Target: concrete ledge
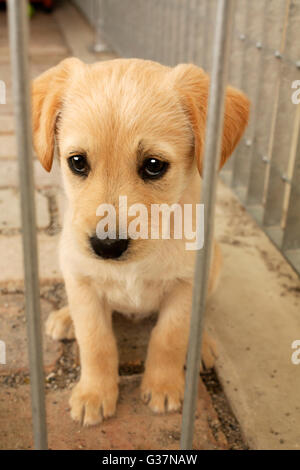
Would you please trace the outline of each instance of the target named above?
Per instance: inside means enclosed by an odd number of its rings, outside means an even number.
[[[247,442],[253,449],[300,449],[300,402],[299,398],[300,382],[300,366],[292,365],[291,358],[293,352],[291,345],[294,340],[300,338],[300,283],[298,277],[283,257],[242,207],[229,189],[220,184],[217,211],[217,237],[221,242],[224,259],[223,271],[218,289],[209,302],[207,316],[208,323],[218,343],[220,355],[217,364],[217,371],[233,410],[240,423]]]

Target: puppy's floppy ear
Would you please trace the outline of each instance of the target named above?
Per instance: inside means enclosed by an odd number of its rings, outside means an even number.
[[[54,151],[55,129],[57,117],[61,107],[65,90],[67,89],[68,80],[75,67],[82,66],[82,62],[75,58],[68,58],[58,64],[42,74],[33,81],[32,88],[32,109],[33,131],[33,139],[34,147],[39,159],[43,166],[47,171],[51,171]]]
[[[175,86],[179,93],[181,101],[188,116],[193,130],[195,142],[195,153],[200,174],[202,175],[203,165],[203,153],[205,134],[206,120],[209,89],[209,76],[200,68],[191,64],[180,64],[172,71],[175,75]],[[223,166],[237,145],[243,133],[248,122],[250,106],[249,100],[243,93],[236,89],[228,86],[226,89],[225,104],[225,112],[223,133],[220,168]]]

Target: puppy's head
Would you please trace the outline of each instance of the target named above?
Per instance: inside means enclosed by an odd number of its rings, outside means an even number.
[[[72,226],[79,242],[78,247],[93,256],[112,259],[134,259],[151,250],[153,240],[127,240],[118,235],[130,221],[120,217],[120,196],[126,196],[127,207],[143,203],[150,218],[152,204],[172,204],[180,202],[197,168],[201,175],[209,83],[208,76],[198,67],[191,65],[180,65],[172,69],[150,61],[135,60],[116,60],[87,65],[74,58],[65,60],[36,79],[33,84],[33,122],[35,150],[44,168],[50,172],[53,159],[55,142],[62,170],[64,184],[72,214]],[[222,145],[221,166],[226,162],[241,137],[248,120],[249,102],[241,92],[229,87],[226,94],[224,132]],[[107,240],[99,240],[95,233],[99,217],[105,213],[98,207],[105,208],[107,204],[114,208],[116,216],[115,231],[110,226]]]

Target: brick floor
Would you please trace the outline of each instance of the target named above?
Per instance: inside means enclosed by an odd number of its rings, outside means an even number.
[[[55,162],[50,172],[45,171],[38,160],[34,159],[34,171],[35,183],[36,189],[40,190],[45,189],[61,187],[61,177],[58,164]],[[9,187],[16,188],[19,186],[18,164],[17,160],[0,160],[0,189]]]
[[[70,417],[68,401],[71,390],[51,391],[47,393],[47,420],[50,449],[118,449],[127,450],[179,449],[181,418],[180,413],[173,413],[166,415],[154,415],[147,406],[143,404],[139,397],[139,377],[134,376],[127,378],[122,378],[120,385],[120,393],[116,416],[105,421],[96,427],[84,428],[73,422]],[[1,417],[0,440],[0,449],[32,449],[31,415],[30,410],[29,385],[24,385],[16,388],[2,387],[0,391],[0,413]],[[194,448],[210,450],[217,449],[222,450],[228,447],[225,437],[219,427],[219,423],[211,404],[210,399],[202,383],[200,381],[198,405],[195,426]]]
[[[20,235],[14,235],[10,236],[0,235],[0,242],[1,264],[4,268],[0,270],[0,285],[8,285],[18,287],[23,284],[22,245],[22,241]],[[38,236],[39,261],[40,271],[40,278],[42,283],[60,280],[62,278],[58,262],[58,248],[59,236],[50,236],[41,232]]]
[[[7,189],[0,189],[0,230],[12,230],[21,228],[20,194],[15,188],[9,188]],[[50,215],[48,205],[48,201],[46,197],[42,194],[36,191],[35,194],[37,222],[37,228],[44,229],[48,227],[50,223]]]
[[[15,135],[11,134],[4,134],[0,135],[0,159],[12,159],[16,158],[17,153],[16,146],[16,142]]]
[[[6,365],[0,365],[0,375],[14,374],[20,372],[28,372],[28,363],[26,329],[26,319],[24,309],[24,295],[13,293],[15,294],[1,295],[0,300],[0,321],[1,329],[0,333],[1,339],[6,345]],[[44,335],[44,362],[46,371],[53,368],[61,353],[61,344],[57,342],[51,341],[51,339]],[[42,298],[41,305],[43,327],[44,322],[48,315],[53,309],[53,305]]]
[[[14,131],[15,126],[14,125],[14,116],[12,115],[1,115],[0,113],[0,135],[5,134],[13,133]],[[0,109],[1,111],[1,106]]]

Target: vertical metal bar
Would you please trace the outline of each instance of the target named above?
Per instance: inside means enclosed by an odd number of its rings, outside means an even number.
[[[206,72],[210,71],[208,69],[208,61],[206,57],[211,56],[212,46],[210,42],[209,41],[209,31],[211,31],[211,4],[210,0],[206,0],[205,2],[204,9],[205,7],[204,16],[204,20],[202,24],[202,59],[201,66]]]
[[[157,59],[159,62],[163,62],[164,58],[164,43],[165,33],[164,35],[165,29],[165,18],[166,0],[160,0],[159,7],[160,16],[159,17],[159,23],[158,21],[159,27],[159,33],[157,45],[158,46],[157,51]]]
[[[93,13],[91,15],[91,19],[95,25],[95,37],[94,44],[92,44],[91,50],[94,52],[99,53],[107,51],[107,46],[103,40],[104,30],[104,0],[93,0],[93,3],[91,4]]]
[[[188,25],[189,17],[189,7],[190,9],[189,1],[185,0],[180,2],[178,6],[179,10],[178,15],[179,13],[179,29],[178,33],[179,37],[179,48],[178,61],[179,63],[183,62],[187,62],[187,53],[188,37],[188,33],[189,23]]]
[[[192,39],[193,43],[193,61],[199,66],[204,68],[204,58],[206,51],[207,46],[205,42],[206,37],[205,36],[205,27],[207,19],[206,17],[207,7],[208,0],[203,0],[200,2],[197,0],[195,0],[194,6],[195,10],[194,9],[195,15],[195,27],[193,37]]]
[[[242,70],[245,47],[245,35],[247,16],[247,0],[239,0],[236,4],[234,15],[233,23],[232,44],[232,49],[230,57],[230,64],[229,75],[228,79],[230,84],[240,89],[241,85],[243,68]]]
[[[161,0],[156,0],[156,11],[157,9],[156,16],[156,23],[155,27],[156,33],[155,57],[155,61],[160,61],[161,53],[161,40],[162,20],[162,7]]]
[[[158,29],[159,15],[158,0],[154,0],[152,4],[153,12],[153,22],[152,26],[153,30],[153,42],[151,59],[153,60],[157,60],[158,37],[159,27]]]
[[[174,66],[175,64],[176,44],[177,31],[176,22],[176,11],[175,6],[173,3],[172,8],[170,14],[171,15],[170,24],[170,60],[169,62],[170,66]]]
[[[250,167],[253,147],[254,133],[254,128],[256,120],[256,105],[258,90],[260,84],[261,60],[262,54],[261,47],[256,47],[262,45],[262,35],[264,30],[265,6],[264,0],[255,0],[247,4],[247,21],[245,35],[245,46],[242,67],[242,77],[241,88],[247,95],[251,102],[251,111],[249,123],[241,143],[238,148],[236,158],[234,164],[232,185],[236,188],[243,200],[246,194],[250,173]]]
[[[140,12],[140,17],[141,39],[141,46],[142,44],[141,51],[138,57],[145,59],[149,59],[150,43],[150,29],[149,27],[151,11],[152,10],[150,2],[146,2],[142,1],[141,3]]]
[[[203,63],[202,65],[206,72],[211,73],[212,67],[212,58],[213,36],[213,32],[215,28],[216,11],[217,5],[217,0],[207,0],[206,5],[206,11],[204,21],[204,48]]]
[[[170,65],[171,57],[171,30],[172,10],[173,6],[171,2],[166,0],[164,0],[164,14],[163,35],[163,45],[162,43],[163,51],[163,63],[166,65]]]
[[[247,200],[247,205],[255,205],[262,209],[267,168],[270,159],[269,150],[269,144],[271,132],[272,116],[274,112],[274,104],[276,112],[277,102],[278,86],[280,78],[280,60],[274,60],[274,50],[280,51],[282,35],[284,31],[286,0],[267,0],[266,5],[264,24],[264,30],[262,38],[261,51],[262,57],[261,70],[259,74],[261,83],[259,88],[256,105],[256,110],[252,109],[259,118],[255,120],[254,130],[253,151],[251,162],[251,166],[248,189]]]
[[[291,85],[293,81],[299,79],[300,73],[296,66],[296,62],[299,56],[299,44],[296,39],[298,35],[299,29],[300,0],[295,1],[287,0],[288,12],[286,24],[282,41],[282,50],[289,59],[288,61],[282,61],[280,57],[272,59],[281,61],[281,78],[278,96],[276,114],[272,130],[271,143],[272,152],[269,177],[266,198],[265,210],[263,223],[267,227],[273,226],[280,227],[283,215],[284,199],[286,188],[286,182],[284,178],[288,170],[291,153],[291,145],[296,117],[297,106],[294,105],[291,99]]]
[[[246,21],[247,17],[246,13],[247,9],[247,0],[239,0],[236,4],[233,21],[233,26],[231,47],[230,60],[229,75],[228,80],[231,85],[241,89],[242,74],[243,70],[243,62],[245,46],[245,37]],[[235,165],[235,160],[237,152],[236,150],[231,157],[226,163],[223,168],[221,174],[224,179],[224,174],[226,174],[226,184],[231,185],[233,174],[233,169]]]
[[[138,58],[142,57],[145,45],[144,36],[144,32],[145,26],[143,14],[143,0],[135,0],[135,8],[131,8],[128,4],[128,13],[131,20],[134,18],[136,19],[132,23],[131,31],[136,33],[132,37],[132,48],[133,52],[132,56]],[[125,35],[124,33],[125,39],[129,32],[125,30]]]
[[[44,385],[42,341],[40,314],[37,243],[36,234],[34,188],[32,152],[31,107],[28,60],[28,31],[27,0],[9,0],[9,24],[12,70],[13,88],[15,103],[16,129],[17,137],[21,196],[23,247],[23,253],[25,276],[26,308],[31,387],[34,442],[35,449],[47,449],[47,438]]]
[[[239,79],[239,83],[238,87],[243,89],[244,85],[247,80],[247,74],[248,70],[246,69],[247,61],[247,55],[246,51],[249,51],[249,46],[248,37],[250,18],[250,13],[253,8],[252,2],[251,4],[246,0],[243,6],[244,10],[244,24],[240,34],[239,33],[240,49],[244,52],[240,58],[239,70],[240,74]],[[244,151],[245,139],[244,135],[239,145],[240,145],[235,151],[230,165],[232,168],[232,177],[231,184],[236,190],[240,191],[241,181],[241,175],[243,172],[245,163],[241,157],[242,152],[239,147],[243,145],[243,149]]]
[[[147,58],[151,60],[154,60],[154,47],[156,35],[155,34],[155,12],[156,14],[155,5],[153,1],[151,2],[147,2],[147,9],[146,16],[147,26],[146,30],[147,38]]]
[[[110,19],[109,12],[109,2],[106,2],[105,0],[103,11],[103,30],[105,38],[107,38],[109,41],[109,33],[108,35],[109,28],[109,24],[108,24]]]
[[[137,0],[133,0],[135,5],[133,9],[129,7],[129,0],[125,0],[120,3],[116,0],[114,0],[112,7],[113,7],[111,20],[113,41],[117,44],[118,49],[123,57],[136,57],[138,53],[139,30],[138,16],[138,7]]]
[[[129,0],[124,0],[121,5],[117,0],[115,3],[114,9],[115,13],[115,21],[113,17],[112,21],[115,23],[114,30],[114,36],[116,41],[118,41],[119,47],[125,57],[136,57],[138,54],[139,40],[139,36],[138,7],[137,0],[134,0],[134,9],[130,8],[129,4]],[[116,18],[119,20],[116,23]]]
[[[172,11],[171,32],[171,43],[172,41],[171,50],[171,65],[175,66],[178,62],[179,56],[179,26],[180,22],[179,9],[179,5],[178,0],[174,0],[172,4]]]
[[[189,21],[187,26],[188,32],[188,41],[187,46],[186,59],[187,63],[194,62],[196,55],[196,48],[199,47],[198,41],[196,40],[198,27],[200,6],[196,0],[189,0],[189,16],[188,14]]]
[[[209,99],[207,123],[207,130],[205,142],[204,167],[204,174],[201,200],[204,204],[205,229],[205,245],[197,254],[192,308],[190,332],[183,411],[181,442],[181,449],[191,449],[193,442],[194,421],[197,398],[200,363],[202,328],[211,258],[212,240],[214,225],[214,211],[217,181],[217,171],[219,167],[221,143],[224,119],[224,103],[230,45],[230,40],[232,25],[232,16],[234,4],[234,0],[219,0],[217,12],[213,56],[213,63]]]
[[[299,104],[294,106],[298,106],[298,141],[297,148],[295,165],[293,171],[293,176],[291,180],[291,190],[288,207],[286,224],[284,232],[283,245],[283,250],[289,250],[300,249],[300,127],[299,122],[300,108]]]
[[[172,4],[173,14],[175,17],[173,22],[172,23],[172,29],[174,45],[173,50],[172,64],[176,66],[179,62],[180,39],[180,4],[181,0],[176,0],[172,2],[172,0],[171,0]]]

